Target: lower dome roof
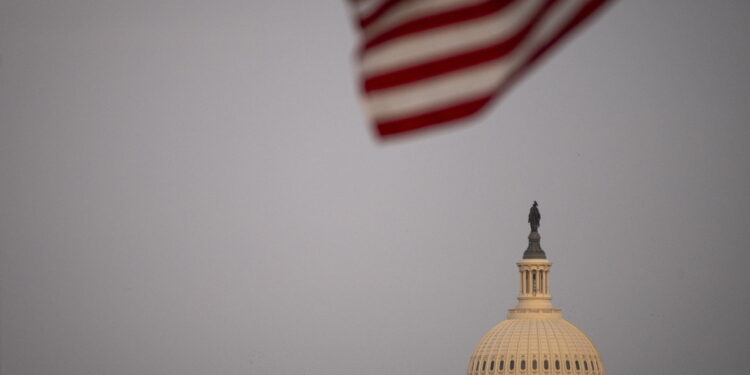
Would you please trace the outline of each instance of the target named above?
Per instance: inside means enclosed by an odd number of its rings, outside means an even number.
[[[523,373],[605,375],[598,351],[584,332],[571,323],[561,318],[551,319],[508,319],[498,324],[485,334],[477,345],[469,361],[468,375],[492,374],[508,374]]]

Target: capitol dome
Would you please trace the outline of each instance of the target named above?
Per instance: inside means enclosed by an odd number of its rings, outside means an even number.
[[[466,375],[536,374],[547,375],[562,374],[605,375],[606,372],[598,351],[593,343],[584,332],[571,323],[563,319],[561,311],[552,304],[548,276],[551,265],[540,245],[540,237],[537,230],[539,223],[539,214],[535,203],[529,216],[532,229],[529,239],[529,245],[518,265],[520,273],[520,291],[516,308],[508,310],[507,319],[489,330],[480,340],[471,356]]]

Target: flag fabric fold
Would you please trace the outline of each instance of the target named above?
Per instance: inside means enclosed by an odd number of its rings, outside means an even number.
[[[509,86],[581,23],[599,10],[609,0],[349,0],[361,36],[361,42],[358,53],[361,84],[366,110],[379,136],[386,137],[423,128],[456,123],[479,112],[491,101],[505,92]]]

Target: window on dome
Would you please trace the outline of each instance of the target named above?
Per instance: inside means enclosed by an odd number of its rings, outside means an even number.
[[[510,370],[514,370],[515,364],[514,360],[511,360],[509,363],[509,368]]]
[[[588,364],[585,360],[583,362],[585,372],[586,371],[588,371]]]
[[[495,361],[493,361],[495,360],[491,361],[490,366],[490,371],[493,371],[494,369]]]
[[[485,360],[482,365],[482,371],[485,371],[486,369],[486,364],[487,364]]]
[[[570,361],[568,360],[566,360],[566,369],[569,370],[571,369]]]
[[[558,360],[555,361],[555,366],[556,370],[560,370],[560,361]]]
[[[503,370],[504,368],[504,360],[501,360],[499,366],[499,370]]]
[[[521,370],[525,370],[526,368],[526,362],[525,360],[521,360],[520,365]]]
[[[580,371],[580,365],[578,360],[576,360],[575,363],[576,370]]]
[[[546,358],[544,361],[544,369],[547,370],[549,369],[549,362]]]
[[[475,371],[478,371],[479,369],[480,362],[481,361],[477,360],[475,368]]]
[[[535,358],[532,362],[532,369],[535,370],[537,369],[537,361]]]

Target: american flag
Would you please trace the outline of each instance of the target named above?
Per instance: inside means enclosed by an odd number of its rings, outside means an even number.
[[[586,19],[600,9],[609,0],[349,0],[361,32],[362,42],[358,53],[362,87],[366,109],[379,135],[385,137],[422,128],[455,123],[475,114],[503,92],[547,52]]]

